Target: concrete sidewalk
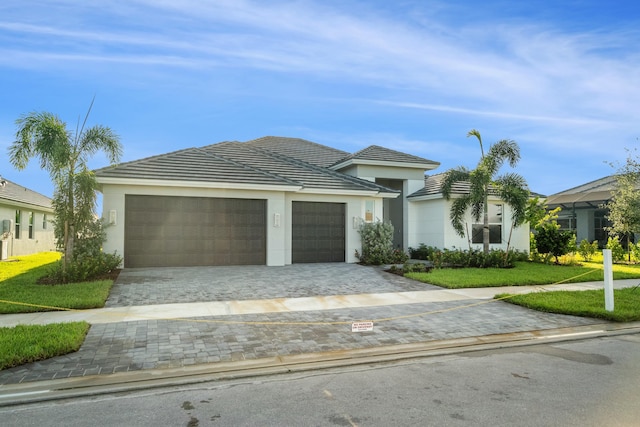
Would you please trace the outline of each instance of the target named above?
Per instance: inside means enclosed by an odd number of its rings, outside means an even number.
[[[492,299],[496,293],[519,293],[555,289],[581,290],[602,288],[602,282],[561,285],[446,290],[369,268],[338,264],[329,266],[256,269],[256,274],[247,279],[247,275],[238,275],[241,285],[234,281],[235,270],[191,269],[187,281],[183,276],[183,285],[198,293],[195,298],[189,291],[178,297],[181,302],[147,305],[127,305],[152,292],[174,297],[176,271],[154,272],[154,277],[143,271],[133,271],[120,277],[114,293],[118,303],[103,309],[10,315],[0,316],[0,327],[19,324],[40,324],[87,320],[92,326],[80,350],[71,354],[0,371],[0,391],[10,384],[148,371],[158,374],[171,370],[242,363],[266,361],[315,354],[354,353],[397,346],[437,345],[438,341],[453,340],[602,324],[600,320],[537,312]],[[285,297],[198,302],[187,302],[204,295],[262,295],[270,293]],[[373,331],[351,332],[351,323],[365,320],[374,321]],[[637,286],[637,280],[616,281],[615,287]],[[219,280],[221,284],[211,291],[211,280]],[[347,289],[355,293],[340,295],[336,291]],[[356,293],[363,289],[372,289],[380,292]],[[314,273],[313,267],[320,269],[326,277]],[[257,294],[254,289],[264,289],[263,293]],[[203,285],[193,285],[199,279]]]
[[[603,282],[585,282],[581,283],[535,286],[520,286],[452,289],[435,289],[424,291],[318,296],[309,297],[219,301],[114,307],[95,309],[1,315],[0,320],[0,327],[11,327],[21,324],[25,325],[46,324],[77,321],[86,321],[91,324],[100,324],[139,321],[158,320],[185,319],[212,316],[232,316],[237,315],[315,311],[388,306],[410,304],[492,299],[495,295],[504,293],[517,294],[556,290],[566,290],[573,291],[580,290],[603,289]],[[638,286],[638,279],[614,280],[614,289]]]

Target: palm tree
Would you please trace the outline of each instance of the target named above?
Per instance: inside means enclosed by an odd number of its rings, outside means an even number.
[[[525,214],[529,193],[526,182],[520,175],[511,172],[495,178],[494,177],[506,160],[511,167],[515,167],[520,158],[520,150],[516,142],[512,140],[501,140],[491,146],[485,156],[481,135],[475,128],[467,133],[467,137],[475,136],[480,144],[481,158],[475,170],[469,170],[462,166],[451,169],[445,173],[441,186],[441,191],[446,200],[450,200],[456,183],[465,182],[469,183],[469,191],[453,199],[450,215],[452,225],[460,237],[465,237],[464,218],[470,207],[474,221],[479,221],[483,215],[483,253],[489,253],[490,233],[488,207],[488,198],[490,194],[497,196],[512,208],[512,228],[522,224],[525,220]]]
[[[31,158],[38,158],[42,169],[48,171],[55,187],[53,205],[55,217],[55,231],[57,246],[63,250],[65,267],[73,258],[75,240],[94,218],[93,212],[96,205],[96,194],[97,184],[93,172],[88,169],[87,163],[90,157],[99,151],[104,152],[111,163],[117,163],[122,153],[122,147],[117,136],[110,128],[99,125],[84,129],[93,105],[93,100],[81,126],[77,126],[74,133],[70,132],[64,122],[56,115],[46,112],[32,112],[24,115],[15,121],[17,126],[16,140],[9,148],[10,163],[19,170],[25,169]]]

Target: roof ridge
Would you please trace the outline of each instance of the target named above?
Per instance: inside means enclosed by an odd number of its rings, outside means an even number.
[[[258,147],[251,146],[250,148],[268,155],[274,158],[291,162],[291,163],[303,166],[350,182],[369,188],[378,190],[383,189],[387,191],[398,192],[370,181],[335,171],[333,169],[321,167],[304,161],[299,159],[293,158],[283,154],[274,152],[270,150]]]
[[[194,149],[199,151],[209,156],[243,168],[251,170],[260,173],[264,175],[273,177],[291,184],[301,186],[301,183],[279,175],[239,162],[235,160],[224,157],[219,154],[206,150],[206,148],[218,145],[226,144],[231,145],[231,144],[236,145],[242,149],[244,149],[241,142],[235,141],[225,141],[215,144],[211,144],[207,146]]]
[[[312,141],[302,138],[267,135],[262,137],[251,140],[244,142],[248,144],[269,138],[274,138],[292,140],[296,140],[303,141],[312,145],[320,147],[324,149],[329,149],[336,152],[347,153],[348,155],[348,152],[329,146]]]
[[[368,153],[373,153],[375,158],[375,150],[387,153],[395,153],[411,161],[395,160],[404,163],[425,163],[437,165],[441,163],[435,161],[394,149],[375,144],[373,144],[346,156],[331,165],[333,167],[349,160],[356,160]],[[362,158],[362,160],[378,160],[374,158]],[[390,161],[388,160],[380,160],[383,161]]]

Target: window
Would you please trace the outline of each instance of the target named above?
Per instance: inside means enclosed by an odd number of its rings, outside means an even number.
[[[365,203],[365,222],[370,223],[374,222],[374,207],[375,205],[373,200],[366,200]]]
[[[488,208],[489,218],[489,222],[490,244],[498,244],[502,243],[502,204],[489,204]],[[477,244],[483,244],[483,222],[478,223],[474,223],[472,227],[472,243]]]
[[[16,239],[20,239],[20,235],[21,217],[21,212],[20,210],[16,210],[15,213],[15,237]]]
[[[29,213],[28,232],[28,237],[29,239],[33,239],[34,237],[34,213],[32,212]]]
[[[563,216],[565,217],[560,216],[557,220],[558,225],[559,225],[561,230],[572,231],[576,230],[576,218],[572,216]]]
[[[42,226],[43,230],[46,230],[47,228],[47,214],[43,214],[43,221]]]

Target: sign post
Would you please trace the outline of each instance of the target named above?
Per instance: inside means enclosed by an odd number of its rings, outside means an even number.
[[[610,249],[603,249],[604,280],[605,309],[605,310],[610,312],[614,310],[614,301],[613,282],[612,259],[612,254]]]

